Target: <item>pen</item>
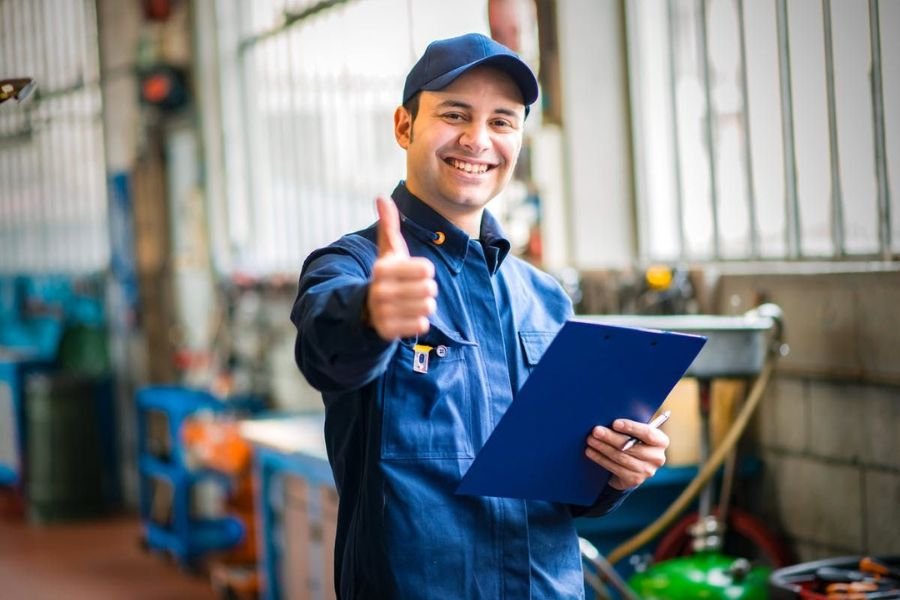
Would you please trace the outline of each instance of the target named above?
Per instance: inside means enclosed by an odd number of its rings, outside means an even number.
[[[648,423],[648,426],[653,429],[658,428],[670,418],[671,411],[666,410]],[[621,449],[622,453],[632,448],[636,444],[641,442],[636,438],[630,437],[628,439]]]

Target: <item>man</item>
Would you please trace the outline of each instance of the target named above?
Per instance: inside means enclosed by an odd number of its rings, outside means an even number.
[[[379,222],[313,253],[305,262],[291,319],[297,327],[296,361],[310,383],[322,391],[326,410],[325,436],[340,499],[335,556],[336,587],[340,598],[526,599],[583,597],[583,577],[573,515],[606,513],[663,464],[668,438],[645,424],[619,420],[614,430],[597,426],[586,443],[585,454],[614,475],[592,507],[573,507],[554,503],[456,495],[454,489],[556,332],[572,313],[571,303],[554,279],[508,254],[510,246],[486,206],[508,183],[521,148],[525,118],[539,91],[533,73],[513,52],[482,35],[471,34],[432,43],[407,76],[402,103],[394,115],[395,137],[407,156],[407,179],[396,187],[390,199],[377,199]],[[643,442],[626,453],[619,451],[630,434]],[[542,440],[522,440],[522,444],[540,444]]]

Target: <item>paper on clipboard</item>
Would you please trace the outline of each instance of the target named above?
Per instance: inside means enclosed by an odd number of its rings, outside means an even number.
[[[588,506],[594,503],[611,475],[584,455],[587,436],[595,425],[610,426],[615,419],[624,418],[645,422],[652,417],[705,344],[707,338],[700,336],[570,320],[560,330],[456,488],[459,494],[553,501]]]

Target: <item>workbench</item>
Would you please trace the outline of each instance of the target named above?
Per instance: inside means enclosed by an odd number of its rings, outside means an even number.
[[[315,599],[330,600],[335,598],[333,560],[338,501],[324,440],[324,414],[315,413],[282,417],[247,420],[240,423],[241,435],[253,444],[258,542],[259,570],[263,585],[263,598],[270,600]]]

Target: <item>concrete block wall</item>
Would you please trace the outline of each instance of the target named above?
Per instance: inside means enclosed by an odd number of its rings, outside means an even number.
[[[900,387],[824,381],[781,374],[771,384],[758,413],[753,441],[765,465],[760,489],[747,491],[754,511],[779,528],[792,544],[800,561],[844,554],[900,554],[900,391]]]
[[[757,414],[754,425],[745,442],[765,461],[761,479],[743,488],[738,499],[783,534],[800,562],[841,555],[878,554],[900,554],[900,313],[897,309],[900,278],[896,270],[872,271],[824,273],[725,274],[718,281],[718,305],[730,308],[721,312],[741,312],[763,299],[780,304],[784,312],[791,355],[781,361]]]

